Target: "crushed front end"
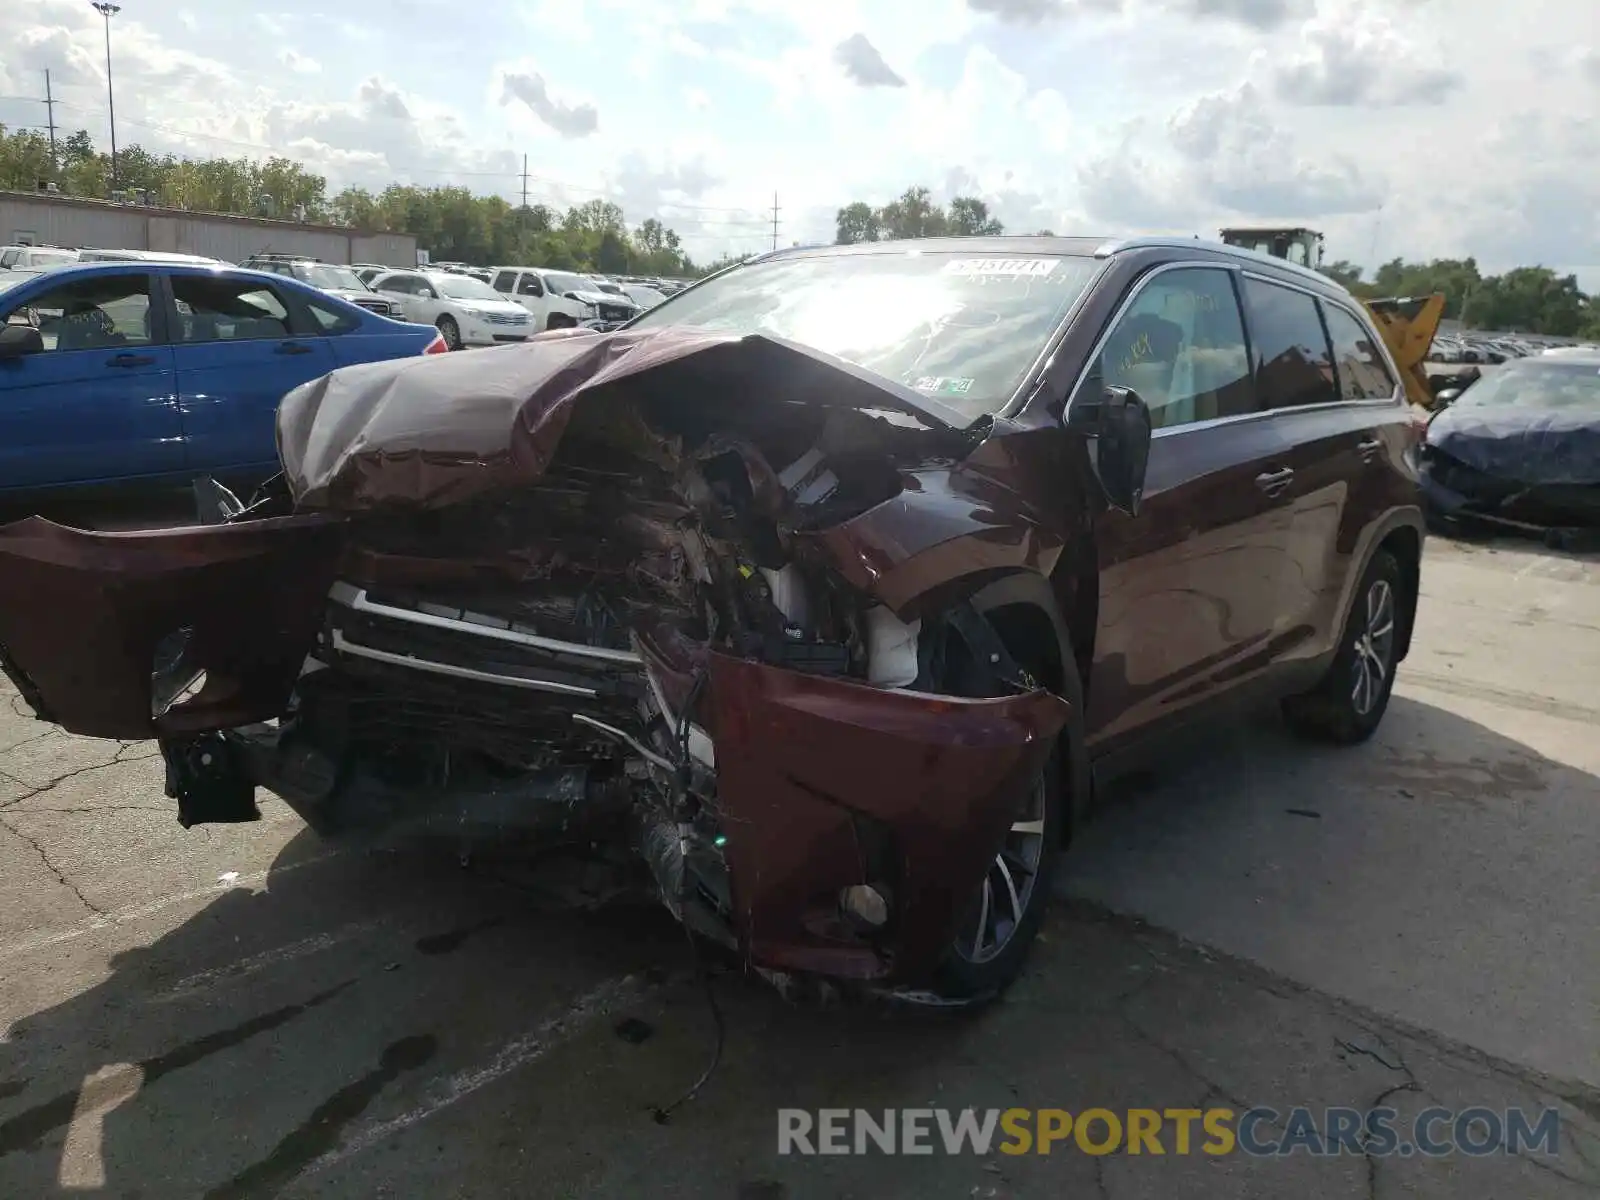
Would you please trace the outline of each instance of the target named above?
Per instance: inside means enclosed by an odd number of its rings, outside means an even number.
[[[0,575],[39,589],[80,619],[109,621],[93,652],[39,639],[20,592],[0,583],[0,633],[8,669],[41,716],[98,736],[159,736],[184,821],[250,819],[255,785],[277,793],[324,836],[626,840],[646,863],[665,903],[683,922],[768,970],[890,984],[919,983],[932,971],[1070,715],[1064,702],[1022,675],[965,695],[942,694],[929,651],[943,616],[895,611],[839,568],[822,533],[897,501],[908,481],[957,462],[968,436],[891,404],[794,399],[758,410],[749,395],[750,364],[725,356],[699,376],[663,368],[605,381],[605,342],[572,339],[549,377],[588,381],[553,398],[524,381],[501,447],[488,435],[489,413],[510,394],[470,372],[506,368],[523,348],[477,357],[490,363],[407,371],[455,403],[463,441],[408,456],[410,428],[384,430],[405,397],[364,384],[355,404],[328,392],[291,394],[281,418],[294,515],[235,514],[230,524],[143,536],[156,548],[136,588],[119,581],[131,559],[102,549],[107,535],[0,529]],[[190,686],[196,667],[209,673],[198,693],[173,705],[165,693]],[[333,427],[347,449],[328,450]]]

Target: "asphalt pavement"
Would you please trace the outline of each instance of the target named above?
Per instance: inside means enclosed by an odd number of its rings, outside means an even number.
[[[1575,1197],[1600,1192],[1600,697],[1600,563],[1536,550],[1431,541],[1415,648],[1379,736],[1354,751],[1307,748],[1263,715],[1126,783],[1066,859],[1066,878],[1026,975],[1000,1005],[962,1017],[788,1002],[759,980],[715,966],[710,1005],[681,931],[656,907],[624,903],[580,913],[551,904],[529,864],[511,857],[460,864],[452,852],[336,852],[269,798],[256,825],[179,829],[151,745],[85,741],[36,724],[12,692],[0,693],[0,1196],[235,1197],[969,1197]],[[1202,1108],[1370,1106],[1382,1102],[1408,1117],[1427,1107],[1560,1110],[1559,1153],[1510,1156],[1247,1155],[1083,1153],[1067,1141],[1048,1155],[779,1156],[779,1108]],[[721,1060],[700,1091],[661,1122],[653,1112],[687,1091],[709,1063],[721,1019]]]

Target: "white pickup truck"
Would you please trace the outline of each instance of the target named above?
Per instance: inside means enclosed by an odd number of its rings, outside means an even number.
[[[533,314],[535,330],[555,329],[574,327],[596,316],[593,306],[567,296],[557,285],[561,280],[547,280],[546,275],[562,276],[561,272],[547,272],[537,268],[519,267],[501,267],[496,270],[493,281],[494,290],[507,299],[517,303]]]

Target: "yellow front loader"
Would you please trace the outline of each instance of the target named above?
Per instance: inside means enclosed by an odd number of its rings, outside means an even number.
[[[1445,311],[1446,296],[1440,292],[1423,297],[1374,299],[1363,301],[1401,374],[1408,401],[1427,410],[1434,405],[1433,395],[1425,371],[1426,358]],[[1221,241],[1228,245],[1258,251],[1314,270],[1321,266],[1323,251],[1323,234],[1304,228],[1272,228],[1233,228],[1221,230]]]

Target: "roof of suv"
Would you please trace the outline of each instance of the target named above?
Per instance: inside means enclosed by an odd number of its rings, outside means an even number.
[[[1313,280],[1325,288],[1336,292],[1345,290],[1333,279],[1312,269],[1253,250],[1198,238],[1163,236],[1134,236],[1122,238],[1067,236],[995,235],[989,236],[929,238],[784,248],[762,254],[749,261],[766,261],[789,258],[893,252],[914,249],[931,253],[1012,254],[1060,255],[1105,258],[1136,250],[1169,249],[1198,250],[1272,268]]]

